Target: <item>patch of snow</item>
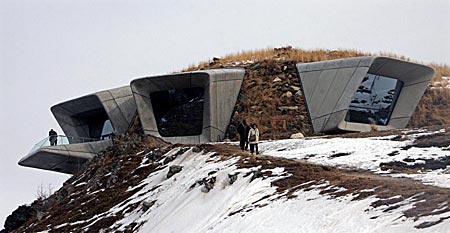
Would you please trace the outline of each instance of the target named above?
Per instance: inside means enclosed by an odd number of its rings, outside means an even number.
[[[353,168],[369,170],[381,174],[388,174],[397,177],[407,177],[421,181],[425,183],[447,188],[450,188],[450,176],[445,169],[440,169],[420,174],[392,174],[388,171],[382,171],[380,167],[380,163],[387,163],[396,161],[400,161],[409,165],[425,163],[425,159],[438,159],[450,156],[450,151],[435,147],[423,148],[413,147],[406,149],[417,137],[445,132],[445,129],[437,131],[406,131],[402,133],[411,133],[408,140],[402,141],[392,141],[393,136],[389,136],[366,138],[315,138],[307,140],[299,139],[290,139],[275,141],[264,141],[259,144],[260,153],[266,155],[295,159],[303,159],[313,163],[344,168]]]

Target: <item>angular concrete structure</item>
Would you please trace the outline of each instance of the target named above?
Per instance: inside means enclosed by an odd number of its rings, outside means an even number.
[[[108,119],[112,128],[111,133],[120,134],[126,132],[133,119],[136,109],[136,105],[129,86],[122,87],[98,92],[61,103],[50,108],[52,112],[65,134],[76,137],[93,138],[99,138],[103,136],[102,133],[103,128],[106,127],[105,123]]]
[[[373,127],[379,130],[385,130],[395,128],[404,128],[407,124],[434,73],[433,69],[426,66],[385,57],[375,57],[362,57],[301,64],[297,64],[300,80],[307,104],[314,131],[317,133],[322,132],[353,131],[371,131]]]
[[[66,136],[58,136],[58,145],[50,146],[49,137],[38,143],[29,154],[19,161],[19,165],[66,173],[76,173],[84,163],[90,160],[99,152],[112,145],[109,135],[126,133],[137,113],[145,134],[160,137],[169,142],[191,144],[222,141],[230,122],[243,81],[245,73],[243,68],[204,70],[141,78],[133,80],[128,86],[98,92],[54,105],[51,110]],[[312,126],[315,133],[327,133],[347,131],[358,131],[385,130],[395,128],[404,128],[407,124],[434,73],[432,68],[417,64],[384,57],[371,56],[301,64],[296,66]]]
[[[140,119],[145,133],[156,136],[173,143],[196,143],[220,141],[224,139],[226,129],[230,121],[233,111],[241,86],[246,70],[239,68],[227,69],[206,70],[173,74],[136,79],[131,82],[131,88],[135,98]],[[187,124],[182,124],[183,121],[192,121],[194,126]],[[174,125],[168,125],[167,122],[181,122],[180,124]],[[182,132],[185,127],[191,127],[190,132]],[[162,102],[172,106],[160,106]]]
[[[126,133],[136,113],[136,105],[129,86],[122,87],[98,92],[61,103],[50,108],[62,129],[67,136],[58,136],[58,146],[49,146],[49,138],[42,140],[29,154],[19,161],[19,165],[65,173],[73,173],[77,172],[81,165],[90,160],[99,152],[112,145],[109,135],[112,133],[117,134],[121,134]]]
[[[89,161],[99,152],[106,149],[107,147],[112,145],[111,140],[99,140],[101,141],[79,143],[75,144],[68,144],[42,147],[32,151],[18,162],[19,165],[29,167],[47,170],[69,174],[73,174],[78,172],[83,164]]]

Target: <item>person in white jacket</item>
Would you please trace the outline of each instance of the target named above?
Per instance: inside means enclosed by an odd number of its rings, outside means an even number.
[[[259,130],[256,124],[254,123],[253,123],[249,126],[251,127],[249,132],[248,135],[248,141],[250,145],[250,151],[253,156],[254,151],[255,152],[257,153],[255,154],[259,154],[258,148],[259,138]]]

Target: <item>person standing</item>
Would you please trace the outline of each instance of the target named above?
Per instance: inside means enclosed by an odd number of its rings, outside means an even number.
[[[250,127],[252,127],[251,128],[248,135],[248,139],[250,146],[250,151],[253,156],[254,151],[255,152],[257,153],[255,154],[259,154],[258,148],[259,138],[259,130],[256,124],[254,123],[252,123]]]
[[[241,150],[246,150],[246,149],[248,130],[246,130],[250,127],[247,124],[245,119],[243,119],[241,123],[238,127],[237,130],[239,134],[240,140],[240,146]]]
[[[50,146],[56,146],[57,144],[57,132],[52,129],[49,132],[49,136]]]

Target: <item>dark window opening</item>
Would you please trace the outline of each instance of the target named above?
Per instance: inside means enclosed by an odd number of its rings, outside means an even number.
[[[387,125],[392,112],[403,84],[400,80],[392,78],[371,74],[367,74],[356,92],[352,98],[350,106],[346,116],[345,121],[358,123],[382,125]]]
[[[110,134],[114,131],[114,129],[104,109],[96,109],[90,111],[79,113],[75,116],[82,124],[88,125],[88,134],[86,137],[90,138],[103,139],[109,138]]]
[[[200,87],[193,87],[195,88],[173,89],[164,91],[154,92],[150,94],[151,101],[156,122],[158,129],[160,135],[166,137],[199,135],[202,133],[203,123],[204,97],[204,88]]]

